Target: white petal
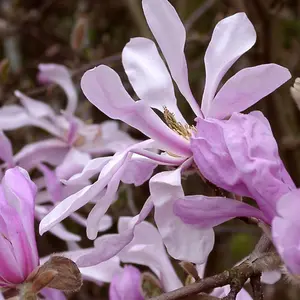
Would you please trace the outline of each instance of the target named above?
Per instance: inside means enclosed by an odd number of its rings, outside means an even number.
[[[209,45],[206,52],[204,60],[205,62],[206,76],[206,80],[204,92],[202,100],[201,109],[206,117],[218,86],[223,76],[238,58],[252,47],[256,40],[256,33],[254,27],[247,17],[245,13],[238,13],[220,21],[215,28]]]
[[[111,118],[114,119],[119,119],[140,131],[160,144],[162,148],[176,154],[190,155],[189,144],[186,140],[171,130],[147,104],[141,100],[135,102],[125,90],[117,73],[107,66],[101,65],[98,67],[88,71],[83,75],[81,82],[82,89],[86,97],[100,110]]]
[[[187,123],[186,122],[178,109],[174,92],[173,83],[169,73],[157,50],[156,45],[151,40],[144,38],[133,38],[124,48],[122,54],[122,60],[125,70],[130,82],[139,98],[147,102],[150,107],[155,108],[163,112],[165,106],[170,111],[175,114],[177,120],[183,124]]]
[[[184,49],[186,38],[186,34],[185,29],[174,7],[166,0],[143,0],[142,3],[145,16],[148,24],[166,60],[172,76],[180,91],[185,97],[193,110],[197,116],[201,115],[199,107],[193,96],[189,86],[187,65],[184,53]]]
[[[41,76],[51,82],[58,84],[65,92],[68,98],[68,101],[67,106],[65,110],[68,114],[73,114],[75,111],[77,106],[78,98],[77,94],[76,89],[71,79],[71,76],[69,71],[65,66],[56,64],[40,64],[39,66],[40,74]]]
[[[265,64],[250,68],[246,68],[240,71],[228,80],[220,90],[212,101],[206,116],[209,117],[221,119],[231,115],[234,112],[240,112],[248,108],[275,90],[292,77],[287,69],[276,64]]]

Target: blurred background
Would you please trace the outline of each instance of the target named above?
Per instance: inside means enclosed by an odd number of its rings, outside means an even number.
[[[62,91],[55,86],[39,85],[37,78],[37,64],[48,62],[64,64],[70,68],[80,96],[80,103],[76,114],[84,120],[99,123],[107,118],[89,103],[81,93],[79,84],[81,76],[88,69],[102,63],[112,66],[120,75],[128,91],[132,93],[122,66],[120,56],[122,49],[132,36],[152,37],[146,25],[141,7],[141,0],[0,0],[0,36],[2,46],[0,52],[0,97],[1,105],[19,103],[13,93],[16,88],[34,98],[47,102],[58,111],[64,106],[66,99]],[[283,65],[291,71],[293,78],[286,84],[270,96],[262,100],[255,108],[261,110],[269,119],[280,149],[281,156],[297,185],[300,183],[300,114],[289,92],[295,78],[300,76],[300,1],[296,0],[169,0],[175,7],[185,25],[187,32],[186,54],[188,63],[190,82],[195,98],[201,101],[205,78],[203,58],[214,27],[219,20],[236,12],[245,11],[255,27],[257,35],[257,44],[236,62],[225,77],[228,78],[244,67],[273,62]],[[260,235],[258,229],[237,219],[216,228],[216,246],[209,260],[207,274],[213,274],[233,265],[250,252]],[[265,299],[299,299],[299,289],[295,286],[287,285],[284,279],[274,286],[265,286]],[[7,133],[17,151],[27,143],[43,138],[46,133],[29,127]],[[73,299],[107,299],[107,286],[100,287],[87,282],[79,293],[69,296]],[[65,243],[47,234],[38,239],[41,256],[66,249]],[[133,215],[132,210],[127,205],[122,192],[120,198],[109,211],[116,221],[120,215]],[[183,183],[188,193],[205,193],[205,187],[199,185],[200,178],[192,176]],[[148,194],[147,184],[131,190],[137,208],[141,207]],[[67,225],[74,232],[82,234],[83,238],[82,246],[92,245],[85,237],[85,231],[72,223]],[[180,106],[186,117],[193,123],[193,115],[178,93]],[[138,132],[124,126],[134,137],[143,138]],[[179,273],[184,276],[177,263],[173,262]]]

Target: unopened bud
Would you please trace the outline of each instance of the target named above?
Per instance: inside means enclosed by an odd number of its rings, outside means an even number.
[[[29,276],[26,281],[32,284],[31,288],[33,292],[37,292],[45,287],[52,288],[67,292],[74,292],[80,289],[82,283],[82,279],[81,274],[76,264],[71,260],[67,258],[59,256],[52,256],[48,261],[39,267],[34,271]]]
[[[71,41],[70,41],[72,49],[77,51],[83,48],[87,42],[88,21],[88,18],[85,16],[82,16],[78,18],[74,26],[71,36]]]

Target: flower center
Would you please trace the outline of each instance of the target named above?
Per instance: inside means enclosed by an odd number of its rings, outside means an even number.
[[[176,120],[174,113],[172,113],[168,110],[166,106],[163,106],[164,110],[163,115],[164,113],[164,118],[168,127],[181,136],[187,140],[189,140],[191,136],[192,132],[192,131],[196,131],[196,128],[192,125],[184,124],[184,125]]]

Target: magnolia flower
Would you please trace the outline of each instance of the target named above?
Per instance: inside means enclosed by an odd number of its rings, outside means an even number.
[[[37,191],[35,210],[35,217],[40,220],[56,206],[61,201],[66,197],[76,192],[84,187],[88,182],[82,182],[82,183],[70,186],[66,186],[61,183],[60,178],[67,178],[72,175],[81,170],[86,163],[90,160],[90,156],[75,149],[71,149],[65,157],[62,163],[54,170],[39,162],[39,158],[35,157],[31,160],[32,155],[25,155],[21,160],[19,155],[13,156],[11,141],[0,131],[0,158],[6,162],[4,166],[12,167],[16,165],[24,166],[23,159],[25,156],[29,172],[33,166],[29,164],[29,161],[35,161],[36,168],[44,175],[34,181],[38,187]],[[68,241],[77,241],[81,240],[81,237],[68,231],[62,224],[58,224],[51,229],[51,233],[63,240]],[[111,227],[112,223],[111,216],[105,215],[101,221],[98,230],[100,231],[104,231]],[[70,217],[77,223],[85,227],[86,225],[86,219],[77,213],[73,213]]]
[[[107,187],[106,193],[97,203],[88,217],[87,232],[89,238],[95,239],[98,233],[94,230],[111,203],[124,173],[134,158],[139,160],[146,159],[153,169],[157,164],[179,166],[177,173],[181,174],[182,170],[190,165],[192,156],[197,161],[191,139],[197,132],[197,128],[187,123],[177,107],[172,78],[187,101],[198,118],[207,122],[211,119],[223,119],[235,112],[239,112],[249,107],[273,91],[291,77],[288,70],[276,64],[269,64],[243,69],[225,83],[216,95],[216,91],[225,73],[240,56],[252,47],[256,39],[256,34],[253,26],[244,13],[239,13],[220,21],[214,31],[205,55],[206,81],[201,107],[197,103],[189,87],[187,65],[184,53],[186,35],[184,27],[172,5],[166,0],[143,0],[142,5],[147,22],[168,65],[172,79],[164,62],[161,58],[154,42],[144,38],[134,38],[125,47],[122,53],[122,61],[129,80],[140,100],[134,101],[126,91],[117,73],[107,66],[101,65],[85,73],[82,78],[81,87],[88,100],[110,118],[120,120],[135,128],[147,136],[149,140],[135,144],[123,151],[115,154],[103,167],[103,161],[95,160],[78,175],[69,179],[70,184],[100,173],[96,182],[67,198],[40,222],[40,233],[44,232],[84,205]],[[170,187],[164,191],[167,198],[165,203],[152,196],[145,206],[145,211],[140,214],[141,221],[147,214],[153,200],[155,208],[156,222],[169,252],[174,257],[200,263],[204,261],[213,244],[213,230],[194,231],[183,223],[174,215],[172,205],[174,198],[168,178],[162,175],[159,181],[161,185]],[[133,172],[147,180],[152,174],[143,165],[134,164]],[[200,251],[193,252],[180,244],[193,245]],[[155,113],[154,108],[164,113],[165,122]],[[126,243],[122,239],[122,243],[114,245],[116,252],[119,246]],[[184,232],[194,232],[184,237]]]
[[[276,203],[283,195],[296,188],[279,156],[277,144],[267,119],[259,112],[253,112],[247,115],[236,113],[228,120],[218,121],[210,119],[206,121],[199,119],[197,126],[197,133],[191,142],[194,152],[194,160],[204,176],[216,185],[239,195],[251,197],[259,204],[260,211],[240,201],[221,198],[211,198],[200,196],[189,196],[176,202],[175,207],[176,214],[190,224],[202,224],[206,226],[213,226],[236,216],[251,216],[256,217],[270,224],[276,213]]]
[[[22,106],[18,105],[9,105],[5,106],[0,109],[0,130],[12,130],[29,125],[41,128],[49,133],[54,137],[41,142],[29,145],[24,150],[25,153],[29,151],[41,156],[46,160],[49,155],[55,156],[63,152],[64,156],[72,146],[80,151],[94,155],[100,155],[113,153],[127,147],[135,142],[129,135],[119,129],[117,122],[113,121],[107,121],[100,124],[87,124],[73,115],[77,107],[77,91],[71,79],[71,75],[68,69],[64,65],[50,64],[40,64],[39,67],[41,77],[59,85],[65,92],[68,98],[66,109],[58,114],[47,104],[29,97],[19,91],[15,91],[15,95],[20,99]],[[58,156],[57,161],[61,161]]]

